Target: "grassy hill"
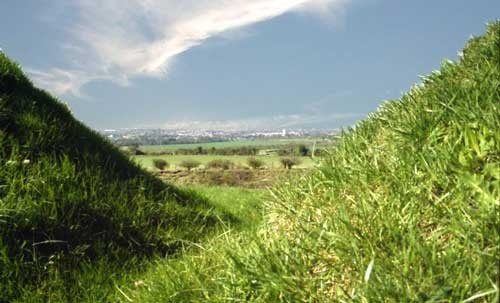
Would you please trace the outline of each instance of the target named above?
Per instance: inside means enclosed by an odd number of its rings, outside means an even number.
[[[0,302],[92,302],[353,302],[497,302],[499,298],[500,203],[500,25],[498,21],[489,25],[484,36],[470,39],[458,63],[447,62],[398,100],[387,102],[376,112],[346,132],[315,173],[285,182],[274,189],[272,198],[267,204],[266,219],[262,225],[240,233],[225,231],[171,259],[162,257],[189,241],[196,241],[214,224],[216,215],[202,198],[160,183],[132,164],[107,143],[72,118],[64,106],[30,84],[17,67],[4,56],[0,59]],[[243,216],[246,209],[233,206],[233,212]],[[241,199],[253,209],[253,200]]]
[[[292,182],[277,189],[277,201],[270,207],[273,231],[286,239],[283,251],[290,250],[290,266],[285,266],[276,284],[305,290],[301,293],[275,291],[269,298],[285,297],[291,300],[313,298],[319,302],[324,298],[350,300],[362,302],[383,301],[397,302],[406,301],[423,302],[498,301],[500,276],[500,216],[500,22],[489,25],[485,36],[471,39],[457,63],[445,61],[440,70],[431,74],[400,99],[383,104],[380,109],[342,136],[341,145],[332,151],[320,170],[312,176]]]
[[[126,264],[127,260],[174,253],[186,241],[198,241],[217,221],[217,215],[207,201],[191,192],[181,190],[165,184],[141,169],[108,142],[73,118],[67,107],[43,91],[34,87],[16,64],[0,52],[0,302],[9,302],[20,295],[23,288],[37,287],[52,276],[69,277],[70,272],[87,262],[96,262],[105,259],[110,263],[115,262]]]
[[[440,70],[433,73],[399,99],[384,103],[379,110],[342,135],[340,142],[324,160],[323,166],[311,175],[286,182],[274,189],[274,198],[267,206],[267,223],[252,237],[234,237],[204,250],[173,261],[165,260],[137,277],[146,286],[133,288],[131,281],[121,284],[131,302],[224,302],[228,301],[283,302],[498,302],[500,275],[499,197],[500,187],[500,21],[489,25],[485,36],[470,39],[458,63],[444,62]],[[125,296],[117,294],[118,301]]]

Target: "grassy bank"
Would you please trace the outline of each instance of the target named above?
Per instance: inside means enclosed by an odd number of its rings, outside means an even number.
[[[269,200],[268,191],[221,187],[209,187],[197,186],[184,189],[188,191],[196,191],[198,195],[210,203],[213,207],[220,224],[209,232],[209,236],[195,242],[183,241],[176,254],[168,257],[157,256],[150,258],[128,258],[120,260],[101,259],[93,262],[84,262],[71,268],[71,271],[65,274],[55,273],[48,275],[35,286],[29,284],[18,287],[20,295],[14,302],[50,302],[54,303],[65,302],[128,302],[132,299],[126,294],[132,289],[137,290],[147,286],[145,277],[151,275],[150,271],[156,268],[162,268],[162,264],[169,264],[171,271],[161,273],[172,277],[185,274],[192,275],[202,264],[198,265],[196,261],[204,258],[205,252],[210,251],[221,251],[225,246],[227,239],[245,238],[258,228],[263,218],[263,208],[262,201]],[[233,220],[224,220],[223,214],[230,215]],[[164,295],[171,296],[176,294],[168,292]],[[205,275],[211,275],[208,267]],[[172,281],[176,284],[182,281]],[[151,300],[161,300],[157,298]]]
[[[135,164],[108,142],[73,118],[67,107],[45,92],[34,87],[15,63],[11,62],[4,54],[0,54],[0,302],[10,302],[21,296],[28,289],[43,292],[42,301],[51,299],[51,290],[76,287],[75,272],[96,266],[117,269],[122,264],[134,263],[138,260],[175,254],[187,242],[196,242],[218,228],[222,219],[229,221],[233,220],[230,215],[221,213],[206,199],[191,191],[182,190],[161,181]],[[114,273],[102,272],[103,278]],[[58,281],[62,283],[51,284],[46,281]]]
[[[165,260],[148,269],[141,278],[145,286],[137,288],[124,283],[125,294],[132,302],[222,302],[226,301],[281,302],[496,302],[499,297],[499,247],[500,143],[498,128],[500,124],[500,22],[490,25],[484,37],[474,38],[467,44],[459,63],[444,62],[439,72],[432,74],[400,99],[386,103],[375,113],[342,136],[340,143],[314,174],[283,183],[274,190],[274,197],[267,206],[265,223],[253,237],[229,237],[199,252],[171,262]]]

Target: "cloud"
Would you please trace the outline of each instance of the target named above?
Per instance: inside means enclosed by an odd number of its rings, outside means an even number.
[[[47,71],[42,71],[31,69],[26,70],[36,84],[40,86],[48,89],[52,92],[58,95],[62,95],[68,93],[72,93],[77,96],[81,96],[80,87],[85,83],[94,79],[88,76],[83,72],[75,70],[68,70],[57,68],[53,68]]]
[[[163,77],[168,73],[176,56],[202,43],[212,37],[259,22],[271,19],[288,12],[314,12],[321,16],[337,16],[350,0],[167,0],[102,0],[98,2],[83,0],[75,0],[69,4],[65,3],[65,9],[70,9],[77,14],[68,29],[67,41],[61,41],[67,60],[67,67],[57,67],[44,71],[31,70],[31,75],[38,84],[58,94],[79,93],[82,86],[89,82],[99,79],[107,79],[126,86],[130,78],[141,76]]]

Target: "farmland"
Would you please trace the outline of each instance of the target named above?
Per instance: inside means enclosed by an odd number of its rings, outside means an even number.
[[[289,141],[284,145],[273,150],[273,154],[261,155],[241,155],[195,154],[208,150],[195,144],[182,146],[180,150],[158,148],[153,152],[149,148],[139,147],[141,152],[148,151],[152,154],[138,155],[131,155],[131,159],[143,168],[158,175],[163,180],[177,184],[193,186],[193,185],[218,186],[222,185],[251,188],[268,188],[281,179],[309,171],[317,165],[319,161],[318,156],[314,159],[310,156],[296,156],[296,146],[304,146],[304,150],[308,152],[307,141],[301,140],[294,140],[293,146]],[[268,147],[275,144],[275,141],[258,142],[254,147],[255,141],[243,141],[236,147],[205,147],[214,153],[223,151],[238,152],[246,152],[259,153],[263,151],[269,151]],[[285,167],[283,161],[294,161],[295,163],[290,170]],[[293,156],[280,156],[276,153],[283,153],[292,151]],[[154,163],[159,161],[164,163],[165,167],[158,168]],[[258,167],[253,167],[249,161],[257,162]],[[185,163],[191,163],[194,168],[187,168]],[[177,154],[181,151],[189,154]],[[265,143],[269,144],[263,147]]]
[[[305,144],[311,147],[316,141],[318,147],[331,145],[332,141],[332,138],[295,138],[291,139],[273,139],[265,140],[267,139],[253,140],[239,140],[219,142],[201,143],[178,144],[162,145],[147,145],[139,147],[145,152],[148,153],[152,152],[173,151],[180,149],[190,149],[198,147],[201,147],[205,149],[216,148],[235,148],[249,146],[264,148],[269,148],[292,144]]]
[[[132,148],[131,159],[143,168],[151,172],[156,173],[165,181],[186,185],[195,185],[199,184],[217,186],[224,185],[255,188],[267,188],[272,186],[275,182],[284,177],[309,171],[319,163],[319,157],[312,158],[312,153],[318,154],[322,152],[327,144],[333,144],[333,140],[326,140],[318,138],[301,138],[303,139],[261,140],[244,140],[215,144],[188,144],[164,146],[141,146]],[[288,167],[284,164],[290,162],[294,163]],[[292,169],[295,173],[291,173],[288,168]],[[155,163],[163,163],[158,167]],[[186,167],[186,163],[193,167]]]

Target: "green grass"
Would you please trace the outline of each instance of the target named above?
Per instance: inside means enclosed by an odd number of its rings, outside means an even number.
[[[238,165],[246,167],[249,156],[239,156],[235,155],[231,156],[207,155],[160,155],[156,156],[150,155],[131,156],[141,167],[150,170],[154,170],[153,159],[165,159],[170,165],[168,170],[183,169],[178,165],[185,160],[195,160],[200,162],[202,167],[212,160],[222,159],[231,161]],[[277,169],[282,167],[279,156],[255,156],[255,158],[262,160],[267,168],[275,168]],[[310,168],[314,167],[315,163],[310,157],[298,157],[301,161],[301,165],[295,166],[298,168]]]
[[[152,152],[171,151],[181,149],[194,149],[201,146],[203,149],[218,148],[231,148],[246,147],[250,146],[255,147],[274,147],[291,144],[303,144],[312,145],[315,141],[319,143],[324,141],[320,139],[296,138],[298,139],[271,139],[267,140],[263,139],[259,140],[240,140],[219,142],[201,143],[178,144],[160,145],[150,145],[140,146],[140,149],[146,152]]]
[[[123,282],[124,294],[134,302],[383,302],[498,302],[500,236],[499,232],[500,162],[500,110],[500,21],[489,26],[486,36],[472,39],[464,50],[463,56],[458,63],[444,62],[439,72],[435,72],[399,100],[388,102],[353,129],[343,134],[339,145],[325,159],[321,168],[311,175],[286,182],[276,188],[266,210],[266,220],[254,236],[222,235],[211,245],[175,260],[161,260],[137,278],[145,284],[135,288],[131,283]]]
[[[120,262],[103,259],[97,262],[87,263],[74,267],[69,275],[62,276],[55,274],[49,276],[36,287],[27,287],[22,290],[21,295],[16,302],[129,302],[130,298],[127,294],[132,289],[139,289],[147,286],[149,282],[146,277],[152,277],[152,272],[156,269],[163,268],[164,264],[168,264],[169,271],[161,273],[162,277],[167,276],[174,279],[173,284],[188,282],[174,278],[193,274],[198,269],[206,269],[207,277],[211,274],[207,264],[199,264],[195,261],[204,259],[206,252],[211,251],[215,252],[223,249],[228,238],[246,238],[246,234],[253,234],[260,225],[263,218],[263,206],[262,201],[268,200],[268,190],[254,190],[224,187],[207,187],[197,186],[187,190],[195,190],[214,207],[219,214],[230,214],[233,219],[229,220],[220,219],[221,223],[218,229],[211,232],[212,237],[205,237],[203,241],[195,242],[186,241],[176,256],[168,258],[125,259]],[[167,292],[156,298],[150,298],[155,302],[161,302],[161,297],[170,297],[170,299],[178,297],[175,293]],[[186,298],[181,294],[189,289],[179,290],[180,296]]]
[[[203,186],[196,186],[190,188],[210,201],[212,205],[225,213],[230,214],[236,219],[238,223],[235,227],[244,231],[257,228],[261,222],[263,217],[263,201],[266,201],[270,199],[268,190],[262,189],[249,189],[233,187],[225,187],[213,186],[209,187]]]

